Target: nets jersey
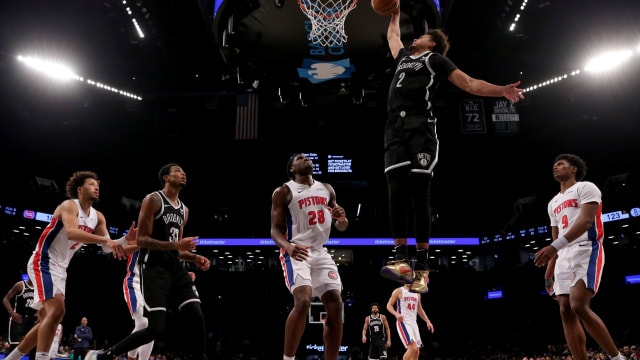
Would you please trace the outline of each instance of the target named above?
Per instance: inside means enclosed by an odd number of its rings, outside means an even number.
[[[35,310],[30,307],[33,305],[34,297],[34,288],[30,287],[26,281],[22,281],[23,285],[23,291],[15,296],[14,307],[13,311],[23,316],[31,316],[35,315]]]
[[[154,193],[160,198],[162,204],[160,210],[155,214],[153,224],[152,238],[161,241],[178,242],[181,230],[184,224],[185,216],[185,206],[178,198],[178,205],[175,207],[162,191],[158,191]],[[145,263],[153,264],[180,265],[179,255],[177,250],[165,251],[151,250],[142,248],[138,257]]]
[[[403,48],[399,52],[396,58],[396,70],[389,90],[387,111],[392,112],[405,111],[409,113],[421,113],[430,114],[432,107],[432,101],[435,90],[441,81],[457,68],[449,59],[437,53],[433,52],[427,51],[417,56],[412,56],[410,52]]]
[[[45,229],[40,237],[35,250],[31,258],[34,266],[40,268],[47,269],[53,273],[57,271],[64,271],[65,273],[70,261],[73,256],[83,245],[82,243],[70,241],[66,233],[62,220],[53,216],[50,223]],[[88,214],[83,211],[78,199],[72,199],[78,208],[78,228],[89,233],[93,233],[98,223],[98,216],[95,209],[91,207]]]
[[[383,322],[380,313],[377,317],[369,316],[369,335],[371,340],[378,339],[385,339],[386,335]]]
[[[401,297],[397,301],[397,312],[404,316],[404,320],[402,321],[406,322],[415,323],[417,318],[417,310],[419,298],[417,293],[412,293],[404,287],[401,287]]]
[[[299,184],[292,180],[284,184],[289,187],[292,194],[292,199],[285,213],[285,217],[287,228],[287,240],[299,245],[315,247],[323,246],[328,240],[331,228],[331,216],[330,212],[327,208],[330,198],[329,192],[322,182],[315,181],[310,187],[304,184]]]
[[[604,236],[603,225],[601,217],[601,211],[602,207],[600,190],[591,182],[577,182],[563,193],[559,193],[548,203],[548,212],[550,219],[551,226],[558,226],[559,236],[564,236],[573,225],[578,218],[583,205],[586,203],[595,202],[599,204],[599,208],[591,228],[572,242],[571,244],[575,244],[584,241],[596,241],[601,242]]]

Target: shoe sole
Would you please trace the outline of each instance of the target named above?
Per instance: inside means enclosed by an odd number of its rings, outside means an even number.
[[[380,272],[381,276],[387,279],[389,279],[398,282],[398,283],[409,284],[413,283],[413,279],[411,276],[411,278],[404,276],[398,274],[392,270],[387,268],[388,267],[383,267]]]
[[[414,293],[422,294],[426,294],[429,290],[428,288],[423,291],[418,291],[411,289],[409,289],[409,292]]]

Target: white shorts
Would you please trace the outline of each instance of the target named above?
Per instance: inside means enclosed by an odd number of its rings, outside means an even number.
[[[400,339],[406,349],[411,342],[415,342],[418,347],[423,347],[419,331],[418,325],[416,322],[396,321],[397,328]]]
[[[137,264],[137,257],[140,252],[136,252],[129,257],[127,268],[127,275],[124,280],[123,285],[123,293],[125,301],[132,317],[135,318],[136,314],[143,315],[144,305],[144,300],[141,289],[140,282],[139,266]]]
[[[571,287],[575,286],[579,280],[583,280],[587,288],[594,290],[594,296],[599,287],[605,260],[603,246],[601,242],[588,240],[574,244],[562,249],[558,252],[558,256],[555,267],[554,276],[554,291],[556,295],[566,295],[570,293]]]
[[[49,356],[50,359],[54,359],[56,358],[59,347],[59,339],[57,338],[55,338],[52,344],[50,349]]]
[[[308,249],[309,255],[305,261],[298,261],[292,258],[282,249],[280,258],[284,273],[285,282],[292,295],[295,288],[301,286],[312,286],[312,296],[321,297],[327,290],[342,290],[342,284],[336,265],[325,247],[312,247]]]
[[[36,310],[42,309],[43,305],[42,301],[55,297],[56,294],[65,294],[66,276],[67,278],[66,268],[63,268],[50,261],[46,262],[40,261],[34,265],[34,256],[32,255],[28,263],[27,270],[30,279],[34,285],[34,299],[32,307]]]

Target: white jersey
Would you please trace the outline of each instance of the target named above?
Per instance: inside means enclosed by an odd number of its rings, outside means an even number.
[[[403,322],[416,323],[417,319],[417,311],[419,299],[418,294],[413,293],[408,290],[403,286],[401,289],[401,295],[397,302],[396,307],[396,311],[404,317]]]
[[[66,271],[70,261],[73,256],[84,244],[70,241],[66,233],[62,220],[52,217],[50,224],[45,229],[40,237],[35,250],[29,262],[33,264],[34,269],[38,270],[42,269],[54,272]],[[78,228],[89,233],[93,233],[98,223],[98,218],[96,210],[91,207],[88,215],[83,211],[78,200],[73,199],[78,209]],[[57,274],[61,276],[64,274]]]
[[[327,208],[329,204],[330,196],[329,192],[322,182],[315,181],[310,187],[304,184],[299,184],[292,180],[284,184],[290,188],[292,195],[292,199],[288,207],[285,215],[287,228],[287,240],[299,245],[315,247],[320,247],[328,241],[331,228],[331,213]]]
[[[601,217],[601,213],[602,207],[600,190],[591,182],[577,182],[563,193],[559,193],[548,203],[548,212],[550,219],[551,226],[558,226],[559,236],[564,236],[578,219],[583,204],[593,202],[599,203],[599,208],[591,228],[583,234],[570,243],[573,245],[585,241],[594,241],[601,242],[604,236],[603,225]]]

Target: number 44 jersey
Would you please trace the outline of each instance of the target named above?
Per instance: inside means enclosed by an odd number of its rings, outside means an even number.
[[[171,203],[171,202],[162,191],[158,191],[153,194],[161,199],[162,204],[159,211],[155,214],[153,224],[153,230],[151,236],[154,240],[174,242],[179,241],[180,230],[184,224],[185,216],[185,205],[178,199],[177,206]],[[174,250],[170,251],[157,251],[142,248],[140,251],[140,259],[144,264],[163,265],[175,265],[180,263],[178,251]]]
[[[329,205],[330,195],[325,185],[315,180],[312,185],[300,184],[292,180],[284,184],[289,187],[292,194],[292,199],[285,213],[285,222],[287,226],[286,236],[288,241],[292,242],[299,245],[315,247],[320,247],[328,241],[331,228],[331,214],[328,208]]]

